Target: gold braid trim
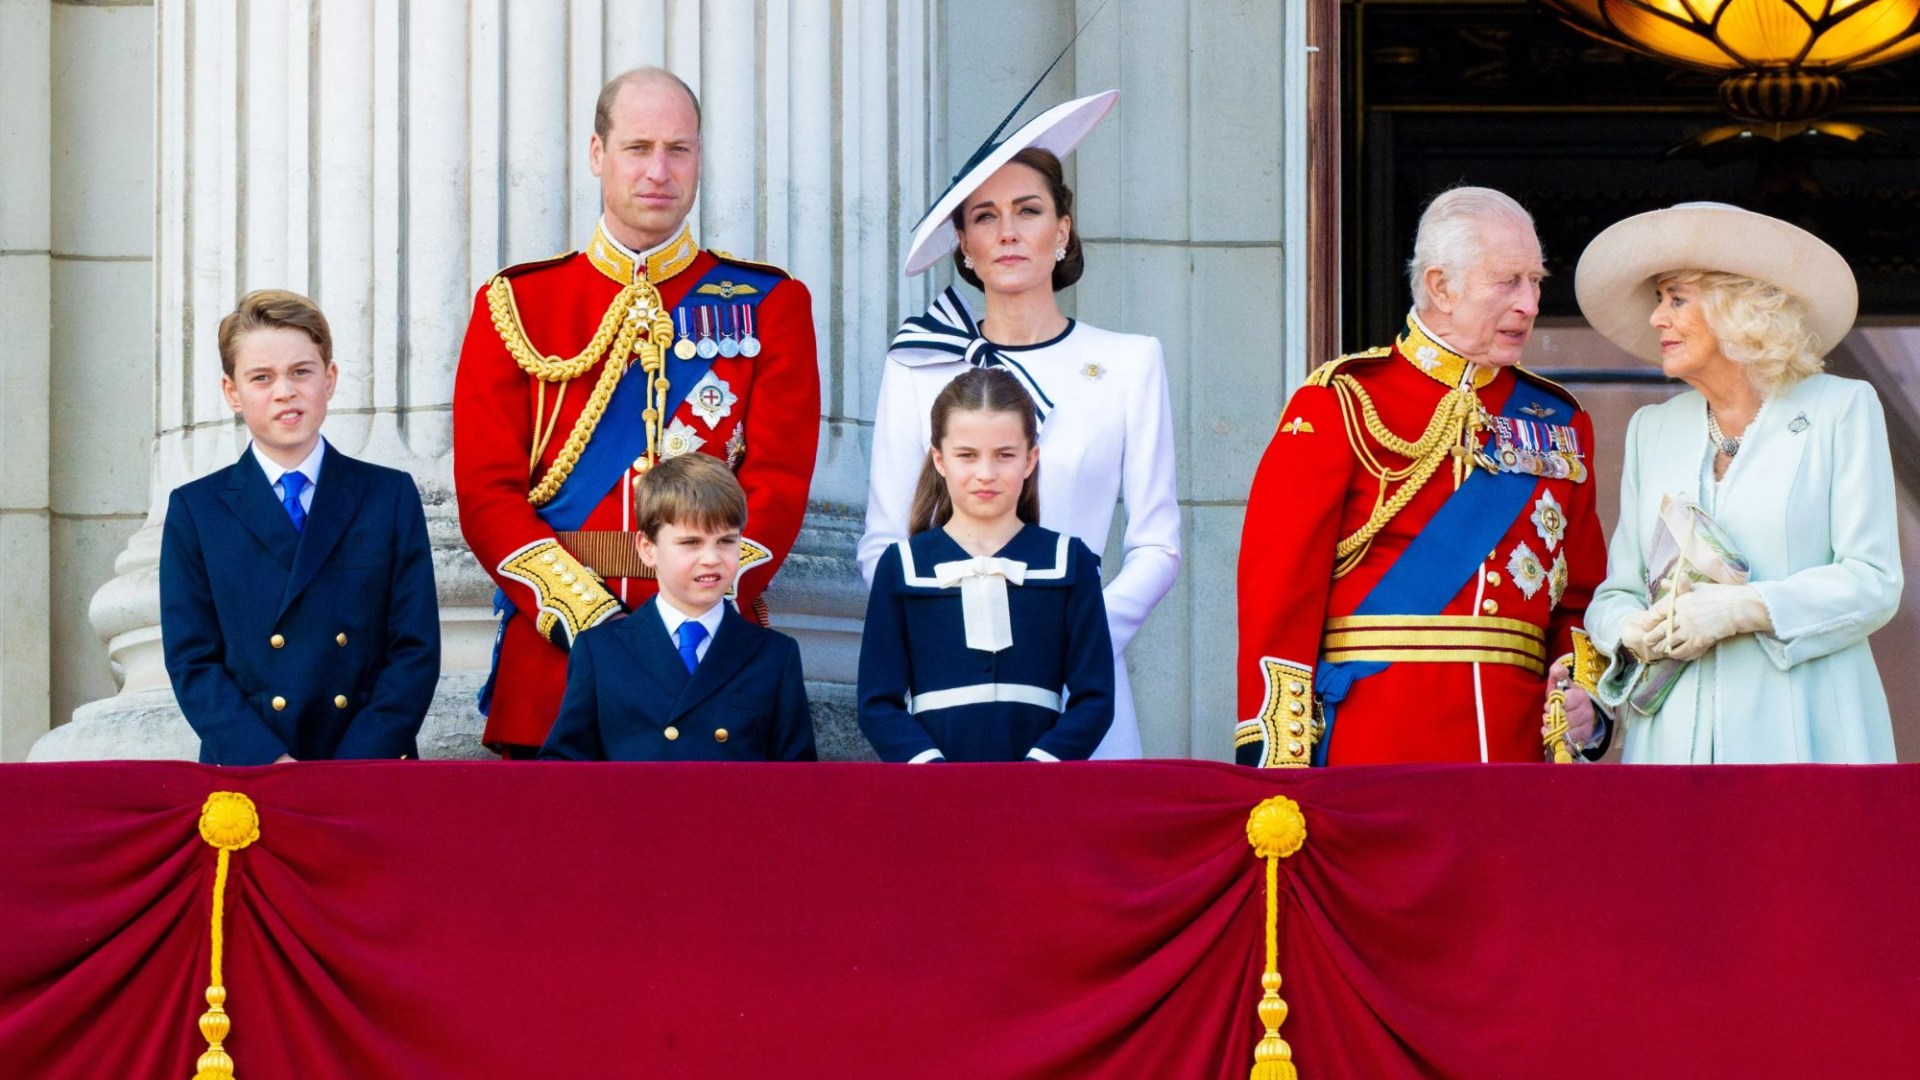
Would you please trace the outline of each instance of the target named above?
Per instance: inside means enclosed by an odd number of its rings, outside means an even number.
[[[1342,577],[1360,563],[1375,536],[1408,504],[1449,458],[1473,453],[1482,413],[1477,397],[1469,390],[1453,389],[1442,398],[1421,438],[1409,442],[1387,428],[1370,398],[1357,379],[1349,375],[1336,375],[1330,380],[1341,409],[1349,442],[1361,464],[1378,482],[1378,493],[1367,522],[1337,544],[1334,578]],[[1411,461],[1401,469],[1389,469],[1381,464],[1359,432],[1364,431],[1379,447]],[[1399,484],[1389,498],[1388,486]]]
[[[637,282],[622,289],[607,309],[594,335],[582,352],[570,359],[541,354],[530,342],[518,313],[510,283],[505,277],[495,276],[487,287],[489,306],[495,328],[509,354],[521,369],[542,382],[563,382],[579,377],[601,360],[619,332],[636,316],[631,306],[643,288],[653,293],[654,307],[659,305],[658,293],[644,282]]]
[[[605,587],[602,580],[554,540],[539,540],[525,546],[504,559],[497,568],[499,573],[527,585],[536,594],[537,606],[536,625],[543,635],[549,636],[556,622],[563,627],[569,643],[583,630],[599,624],[620,610],[620,603]]]
[[[1265,690],[1260,715],[1236,726],[1235,739],[1236,750],[1250,744],[1262,744],[1260,768],[1309,766],[1313,749],[1323,733],[1320,721],[1314,714],[1313,677],[1311,668],[1273,657],[1261,657],[1260,664]]]
[[[600,421],[613,394],[630,365],[627,360],[637,352],[644,377],[649,380],[643,417],[647,430],[646,464],[650,466],[657,458],[660,422],[668,382],[662,375],[666,346],[672,341],[672,319],[654,286],[642,279],[623,290],[614,305],[626,314],[599,379],[552,465],[528,493],[529,503],[537,508],[552,500],[570,475]]]

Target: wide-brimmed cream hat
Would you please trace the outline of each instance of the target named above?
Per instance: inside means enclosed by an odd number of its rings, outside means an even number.
[[[978,148],[943,194],[937,199],[917,226],[906,260],[905,271],[909,277],[923,272],[954,248],[958,240],[951,222],[952,211],[1021,150],[1032,147],[1049,151],[1063,159],[1107,116],[1117,102],[1118,90],[1111,90],[1060,104],[1034,118],[1001,143],[990,138]]]
[[[1806,230],[1776,218],[1722,203],[1694,202],[1632,216],[1607,228],[1590,243],[1579,260],[1575,281],[1578,304],[1591,326],[1634,356],[1653,363],[1662,361],[1658,334],[1647,321],[1657,303],[1656,278],[1677,271],[1696,270],[1728,272],[1774,285],[1800,300],[1823,352],[1834,347],[1852,327],[1858,308],[1858,288],[1849,264],[1836,250]]]

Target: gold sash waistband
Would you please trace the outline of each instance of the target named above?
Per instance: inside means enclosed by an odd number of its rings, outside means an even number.
[[[1322,657],[1333,662],[1497,663],[1517,666],[1539,675],[1545,672],[1544,628],[1524,621],[1490,616],[1454,615],[1424,616],[1379,615],[1335,617],[1326,621],[1322,645]]]
[[[653,579],[654,571],[641,560],[634,544],[636,533],[614,530],[556,531],[555,537],[563,548],[582,564],[604,578],[634,578]]]

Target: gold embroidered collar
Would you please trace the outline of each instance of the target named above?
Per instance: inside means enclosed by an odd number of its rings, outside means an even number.
[[[606,232],[603,219],[596,227],[586,252],[593,265],[605,275],[624,286],[636,281],[636,268],[645,266],[644,279],[654,283],[662,282],[685,270],[696,258],[698,251],[692,237],[690,227],[685,225],[675,237],[643,254],[630,251]]]
[[[1481,365],[1475,365],[1454,351],[1426,328],[1416,315],[1410,312],[1404,329],[1396,344],[1403,357],[1422,372],[1451,389],[1464,386],[1467,369],[1472,368],[1472,387],[1477,390],[1489,384],[1497,374],[1497,369]]]

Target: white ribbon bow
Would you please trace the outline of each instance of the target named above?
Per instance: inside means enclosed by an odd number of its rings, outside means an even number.
[[[935,566],[934,572],[938,585],[943,588],[960,587],[967,648],[997,653],[1013,645],[1006,584],[1022,585],[1027,568],[1024,562],[996,557],[977,557],[940,563]]]

